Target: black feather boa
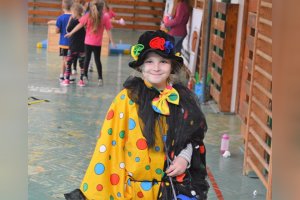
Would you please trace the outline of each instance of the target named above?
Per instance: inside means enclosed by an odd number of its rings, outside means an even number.
[[[186,87],[179,83],[177,83],[172,86],[178,91],[180,98],[179,105],[169,104],[170,111],[170,115],[166,116],[168,128],[167,137],[167,148],[169,152],[174,151],[176,156],[188,143],[198,144],[203,141],[207,127],[206,121],[204,115],[201,110],[199,102],[193,93]],[[132,100],[138,105],[138,114],[144,125],[143,134],[147,141],[149,148],[153,147],[155,143],[155,134],[153,134],[155,126],[155,122],[160,115],[152,109],[151,102],[155,97],[159,96],[159,92],[154,89],[147,88],[142,78],[130,76],[123,85],[128,91],[129,97]],[[174,141],[173,146],[171,141]]]

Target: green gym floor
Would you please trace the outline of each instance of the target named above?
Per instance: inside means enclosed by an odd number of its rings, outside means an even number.
[[[106,112],[115,95],[122,89],[122,83],[134,71],[128,67],[128,63],[132,58],[128,55],[113,55],[106,57],[102,57],[104,87],[97,87],[97,76],[96,67],[89,75],[90,80],[88,86],[82,88],[73,83],[68,87],[59,85],[59,79],[61,60],[57,53],[48,53],[46,49],[36,48],[36,44],[41,41],[47,39],[47,26],[29,25],[28,31],[28,102],[32,103],[28,108],[28,190],[29,200],[64,200],[63,194],[79,187],[94,148]],[[207,165],[209,174],[208,178],[210,185],[208,200],[248,200],[253,199],[264,200],[266,190],[255,175],[250,177],[242,175],[243,159],[243,141],[240,132],[240,121],[239,116],[219,113],[216,105],[212,100],[201,107],[205,113],[208,123],[208,130],[205,140],[207,151]],[[116,30],[112,31],[115,42],[135,44],[141,32],[128,30]],[[222,133],[229,133],[231,158],[224,158],[219,154],[220,140]]]

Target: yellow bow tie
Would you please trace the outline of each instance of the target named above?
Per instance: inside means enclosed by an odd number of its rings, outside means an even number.
[[[160,95],[152,100],[152,108],[153,108],[155,112],[165,115],[169,115],[170,113],[168,102],[173,104],[178,105],[179,103],[179,95],[177,91],[171,85],[167,85],[165,89],[162,91],[160,91]],[[153,88],[153,87],[150,83],[145,81],[146,86],[149,88]]]

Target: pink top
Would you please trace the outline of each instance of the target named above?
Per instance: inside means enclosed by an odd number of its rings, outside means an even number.
[[[116,15],[116,14],[111,8],[107,11],[105,8],[105,12],[109,14],[110,19],[114,18]]]
[[[82,17],[79,19],[79,23],[85,25],[86,25],[86,27],[85,44],[95,46],[100,46],[102,45],[102,41],[104,28],[109,31],[112,27],[109,16],[107,13],[103,13],[101,22],[95,34],[92,30],[92,23],[90,19],[89,18],[89,12]]]
[[[186,26],[188,22],[190,14],[189,13],[189,9],[188,5],[184,2],[178,2],[175,14],[175,16],[171,19],[167,16],[164,17],[163,21],[166,27],[170,27],[171,29],[168,33],[173,36],[186,36],[187,32],[187,30]]]

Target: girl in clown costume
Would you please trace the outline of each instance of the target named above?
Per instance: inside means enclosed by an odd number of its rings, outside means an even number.
[[[183,61],[181,57],[175,55],[174,48],[174,38],[161,30],[157,31],[147,31],[140,36],[138,43],[132,47],[131,52],[134,61],[130,62],[129,66],[142,73],[142,78],[136,77],[129,77],[124,84],[124,88],[114,99],[106,115],[94,153],[82,182],[80,188],[65,195],[66,199],[75,200],[85,199],[92,200],[112,200],[116,199],[129,200],[155,200],[190,199],[199,200],[206,199],[208,188],[205,155],[206,151],[203,141],[207,127],[205,118],[195,97],[189,89],[181,84],[171,80],[172,74],[178,73],[183,65]]]

